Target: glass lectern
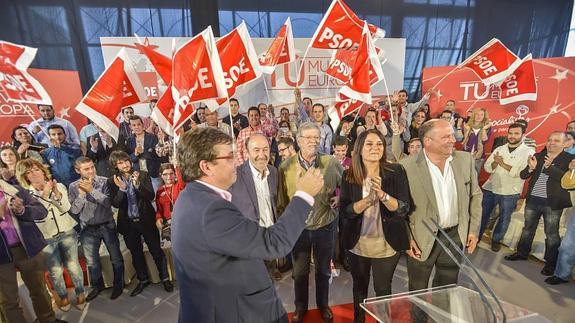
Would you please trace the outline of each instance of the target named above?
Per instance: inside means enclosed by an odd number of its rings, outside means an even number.
[[[447,233],[440,228],[435,220],[431,219],[424,224],[430,232],[437,232],[445,238],[441,240],[434,234],[436,241],[460,267],[459,281],[458,285],[451,285],[422,290],[366,299],[360,305],[368,314],[379,322],[417,322],[426,323],[435,322],[442,323],[455,322],[459,323],[470,322],[492,323],[499,322],[551,322],[538,314],[515,305],[499,300],[460,247],[448,237]]]

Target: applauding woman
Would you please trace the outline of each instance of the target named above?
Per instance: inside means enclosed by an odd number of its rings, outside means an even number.
[[[367,296],[371,270],[374,278],[374,288],[377,296],[391,295],[391,284],[394,271],[400,256],[400,251],[408,249],[409,245],[406,217],[409,206],[409,190],[404,169],[398,164],[390,164],[386,162],[384,137],[379,130],[371,129],[363,132],[359,135],[354,148],[351,167],[345,171],[342,178],[340,202],[340,216],[344,218],[344,223],[341,231],[344,248],[349,251],[351,273],[353,280],[354,322],[365,322],[365,312],[358,306]]]
[[[53,180],[47,167],[34,159],[28,158],[18,162],[16,169],[16,175],[20,184],[41,202],[48,211],[45,221],[36,223],[48,244],[43,251],[45,256],[46,266],[50,275],[54,288],[59,297],[56,303],[61,310],[68,311],[71,307],[63,274],[64,266],[71,277],[75,287],[77,309],[83,310],[86,302],[83,273],[78,258],[78,236],[74,228],[78,224],[68,212],[71,206],[68,197],[67,189],[64,185]]]
[[[163,183],[156,193],[156,224],[161,234],[162,239],[170,240],[170,224],[173,207],[180,192],[185,188],[185,184],[178,170],[170,163],[165,163],[160,166],[160,173]]]

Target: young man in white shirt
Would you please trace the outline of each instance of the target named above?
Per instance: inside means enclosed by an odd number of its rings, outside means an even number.
[[[534,149],[528,146],[523,142],[524,136],[524,129],[521,124],[515,123],[508,127],[507,139],[507,143],[495,149],[486,162],[484,166],[485,171],[491,174],[489,178],[483,186],[482,216],[479,240],[484,232],[490,219],[491,214],[495,206],[499,205],[500,212],[499,216],[499,220],[493,231],[491,247],[492,251],[496,252],[500,250],[500,244],[508,228],[512,212],[514,211],[523,188],[524,180],[520,178],[520,172],[527,166],[527,162],[530,156],[534,155]]]

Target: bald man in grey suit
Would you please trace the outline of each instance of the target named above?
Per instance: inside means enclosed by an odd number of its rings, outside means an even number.
[[[435,240],[434,235],[442,241],[447,241],[438,231],[431,219],[435,220],[439,225],[460,248],[467,247],[467,252],[472,253],[477,245],[481,214],[482,192],[478,184],[478,178],[474,166],[474,159],[470,153],[454,150],[455,140],[452,127],[447,121],[434,119],[427,122],[419,128],[419,136],[423,144],[423,150],[418,154],[400,161],[407,174],[413,206],[410,216],[410,228],[412,233],[411,248],[408,252],[409,257],[407,265],[410,291],[428,288],[429,279],[434,266],[436,270],[433,282],[433,287],[457,283],[459,267]],[[434,233],[429,231],[424,223],[429,223]]]

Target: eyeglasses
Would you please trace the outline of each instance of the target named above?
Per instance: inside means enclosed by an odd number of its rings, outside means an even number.
[[[320,137],[316,136],[300,136],[300,138],[303,138],[309,141],[320,141]]]
[[[232,153],[226,156],[219,156],[214,158],[213,160],[235,160],[236,158],[236,154]]]

